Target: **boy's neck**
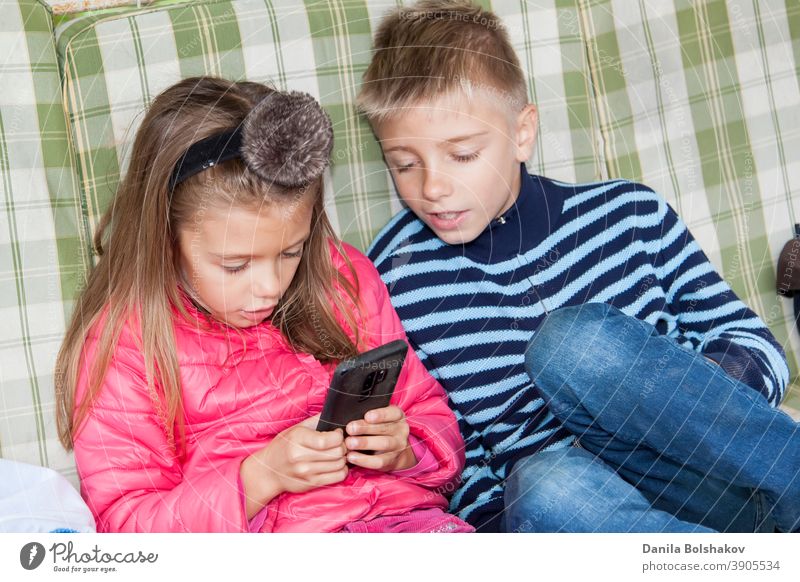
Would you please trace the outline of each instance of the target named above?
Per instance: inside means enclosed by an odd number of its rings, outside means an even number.
[[[507,220],[507,216],[514,207],[521,193],[522,181],[522,174],[527,173],[524,164],[520,164],[520,171],[516,173],[510,188],[511,195],[507,204],[502,208],[498,214],[490,223],[506,224]]]
[[[509,259],[514,256],[524,254],[533,248],[555,230],[563,208],[563,197],[558,189],[548,188],[545,194],[545,182],[541,177],[529,175],[524,165],[521,163],[519,178],[520,186],[514,199],[507,209],[491,221],[483,232],[473,241],[463,245],[463,252],[478,261],[488,264]]]

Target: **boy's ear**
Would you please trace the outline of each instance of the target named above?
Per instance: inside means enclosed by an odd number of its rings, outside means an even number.
[[[531,157],[536,141],[538,125],[538,111],[535,105],[528,103],[518,115],[516,121],[516,158],[518,162],[525,162]]]

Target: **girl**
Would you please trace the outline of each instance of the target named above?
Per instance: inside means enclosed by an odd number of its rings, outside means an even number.
[[[332,372],[339,361],[406,335],[372,264],[355,249],[338,241],[324,212],[322,178],[332,147],[331,121],[310,95],[279,92],[260,84],[204,77],[184,80],[163,92],[152,104],[135,139],[129,170],[93,241],[101,258],[78,302],[56,366],[59,432],[63,445],[74,450],[83,495],[102,531],[471,531],[471,527],[443,511],[447,503],[442,493],[464,466],[463,442],[443,392],[410,349],[391,404],[347,425],[347,433],[315,431]]]

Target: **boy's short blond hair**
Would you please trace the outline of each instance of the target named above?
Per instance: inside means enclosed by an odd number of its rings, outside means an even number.
[[[527,89],[524,75],[503,23],[495,14],[467,0],[423,0],[411,6],[397,8],[383,18],[375,34],[373,57],[365,73],[357,102],[358,107],[371,123],[390,117],[405,108],[461,92],[471,96],[476,92],[488,93],[493,99],[505,103],[513,113],[520,112],[527,102]]]

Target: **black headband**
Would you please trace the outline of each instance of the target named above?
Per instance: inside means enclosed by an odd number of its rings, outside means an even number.
[[[211,136],[191,145],[175,166],[169,184],[170,191],[174,190],[177,185],[190,177],[218,164],[241,156],[242,135],[241,126],[233,130]]]
[[[333,132],[330,118],[313,97],[305,93],[275,91],[260,101],[238,127],[210,136],[191,145],[176,163],[169,182],[170,193],[180,183],[188,178],[220,163],[235,158],[241,158],[249,170],[262,179],[283,187],[294,188],[309,184],[321,176],[328,164],[333,144]]]

